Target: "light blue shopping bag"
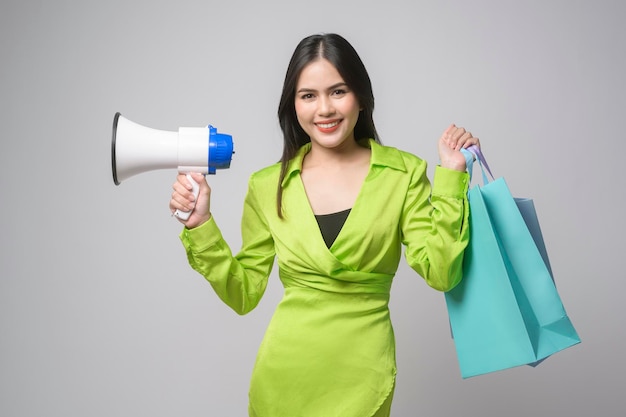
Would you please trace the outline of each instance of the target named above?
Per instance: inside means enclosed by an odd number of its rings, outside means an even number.
[[[579,343],[580,339],[565,310],[554,283],[547,254],[532,199],[514,199],[504,179],[500,178],[489,181],[485,173],[486,162],[483,155],[476,149],[483,176],[483,186],[476,185],[471,188],[468,194],[470,209],[469,223],[470,231],[470,241],[464,257],[463,279],[459,285],[445,294],[447,308],[462,376],[466,378],[523,365],[535,365],[554,353]]]

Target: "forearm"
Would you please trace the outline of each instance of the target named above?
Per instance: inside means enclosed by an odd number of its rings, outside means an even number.
[[[189,264],[209,282],[220,299],[239,314],[245,314],[254,309],[262,297],[273,262],[273,254],[262,256],[246,256],[243,250],[237,257],[233,256],[230,248],[223,238],[213,218],[195,229],[184,229],[180,236],[186,251]]]
[[[468,177],[466,173],[451,171],[437,166],[435,173],[431,199],[422,196],[420,205],[411,213],[412,219],[407,219],[406,240],[407,249],[405,254],[408,264],[423,277],[429,286],[441,291],[448,291],[460,282],[462,275],[463,254],[469,240],[467,193]]]

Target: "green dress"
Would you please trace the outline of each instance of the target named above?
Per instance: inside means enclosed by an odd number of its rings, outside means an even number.
[[[399,263],[403,245],[407,262],[433,288],[446,292],[460,282],[463,253],[469,239],[467,194],[468,174],[436,166],[432,189],[426,175],[426,163],[416,156],[369,140],[371,154],[370,169],[351,212],[332,246],[327,248],[307,198],[300,175],[304,155],[310,150],[310,144],[305,145],[290,163],[283,184],[283,220],[278,217],[276,207],[276,189],[281,165],[275,164],[251,175],[243,209],[241,251],[234,257],[222,236],[213,218],[197,228],[183,230],[181,237],[191,266],[206,278],[220,298],[239,314],[248,313],[257,305],[265,290],[276,257],[284,295],[277,307],[259,349],[251,380],[249,395],[249,415],[256,417],[368,417],[388,415],[395,382],[396,368],[394,336],[388,309],[391,284]]]

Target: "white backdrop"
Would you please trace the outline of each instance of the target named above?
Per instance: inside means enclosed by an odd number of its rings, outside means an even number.
[[[375,117],[383,142],[420,155],[435,166],[437,136],[453,121],[478,135],[495,174],[504,176],[515,194],[535,199],[560,296],[584,342],[550,358],[537,368],[523,367],[465,380],[460,377],[443,298],[403,264],[393,285],[391,309],[397,339],[399,374],[393,410],[394,416],[621,416],[626,408],[623,379],[626,370],[624,320],[625,272],[620,266],[624,250],[623,125],[625,102],[624,3],[618,0],[468,1],[278,1],[59,1],[5,0],[0,4],[0,125],[3,137],[0,155],[1,212],[0,293],[0,416],[246,416],[248,381],[259,342],[282,291],[275,272],[260,307],[242,318],[223,305],[203,278],[189,268],[177,236],[181,228],[166,208],[175,172],[163,171],[136,176],[117,187],[111,181],[110,142],[114,112],[144,125],[166,130],[211,124],[234,136],[236,152],[231,168],[212,177],[214,214],[231,247],[238,249],[240,214],[249,174],[279,159],[282,143],[275,112],[288,60],[299,39],[316,32],[340,32],[356,47],[370,72],[377,101]]]

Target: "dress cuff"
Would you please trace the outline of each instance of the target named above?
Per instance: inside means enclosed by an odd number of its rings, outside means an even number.
[[[432,194],[457,198],[464,198],[467,193],[469,185],[469,173],[446,168],[440,166],[436,166],[433,181],[433,185]]]
[[[199,252],[204,251],[221,240],[222,240],[222,235],[214,219],[214,216],[211,216],[210,219],[201,225],[192,229],[184,228],[180,235],[180,238],[185,248],[194,252]]]

